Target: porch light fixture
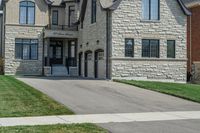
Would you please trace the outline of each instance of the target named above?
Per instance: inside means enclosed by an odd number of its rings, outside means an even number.
[[[96,41],[97,43],[98,46],[100,41],[99,40]]]

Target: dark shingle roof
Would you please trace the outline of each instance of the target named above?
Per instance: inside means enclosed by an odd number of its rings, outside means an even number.
[[[184,4],[189,4],[195,2],[200,2],[200,0],[182,0]]]
[[[186,6],[186,7],[191,8],[195,6],[199,6],[200,4],[200,0],[182,0],[183,2]]]

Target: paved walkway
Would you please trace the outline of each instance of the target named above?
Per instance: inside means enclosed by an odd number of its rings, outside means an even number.
[[[74,115],[68,116],[70,115],[56,116],[51,116],[31,117],[11,118],[0,118],[0,126],[9,126],[36,125],[41,125],[60,124],[66,124],[89,123],[93,123],[97,124],[98,123],[100,124],[118,122],[116,123],[133,122],[145,122],[160,121],[179,120],[190,120],[200,119],[200,111],[190,111],[188,112],[157,112],[137,113],[132,113],[112,114],[99,114],[79,115]]]

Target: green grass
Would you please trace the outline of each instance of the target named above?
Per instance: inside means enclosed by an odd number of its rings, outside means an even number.
[[[190,84],[186,84],[172,83],[154,82],[142,81],[124,80],[116,80],[114,81],[119,82],[135,86],[142,88],[159,92],[175,96],[185,99],[200,103],[200,85]]]
[[[65,107],[65,106],[58,103],[42,93],[38,91],[32,87],[10,76],[0,76],[0,117],[15,117],[30,116],[34,116],[55,115],[72,114],[74,113]]]
[[[92,124],[73,124],[71,125],[55,125],[39,126],[26,126],[10,127],[0,127],[0,132],[3,133],[108,133],[107,131]]]

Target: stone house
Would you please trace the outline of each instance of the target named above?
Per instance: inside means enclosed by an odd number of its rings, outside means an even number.
[[[188,80],[199,80],[200,82],[200,22],[200,0],[183,0],[183,1],[192,14],[191,16],[188,16],[188,20],[187,37],[188,42],[187,40],[188,62]],[[193,77],[190,77],[191,76]]]
[[[191,15],[190,11],[186,8],[181,0],[53,0],[3,0],[2,6],[5,18],[3,22],[5,28],[4,30],[5,38],[3,39],[4,49],[3,55],[5,59],[5,74],[10,75],[16,74],[27,75],[67,76],[76,76],[93,78],[151,80],[175,82],[186,82],[187,64],[187,46],[186,42],[187,26],[187,16]]]

